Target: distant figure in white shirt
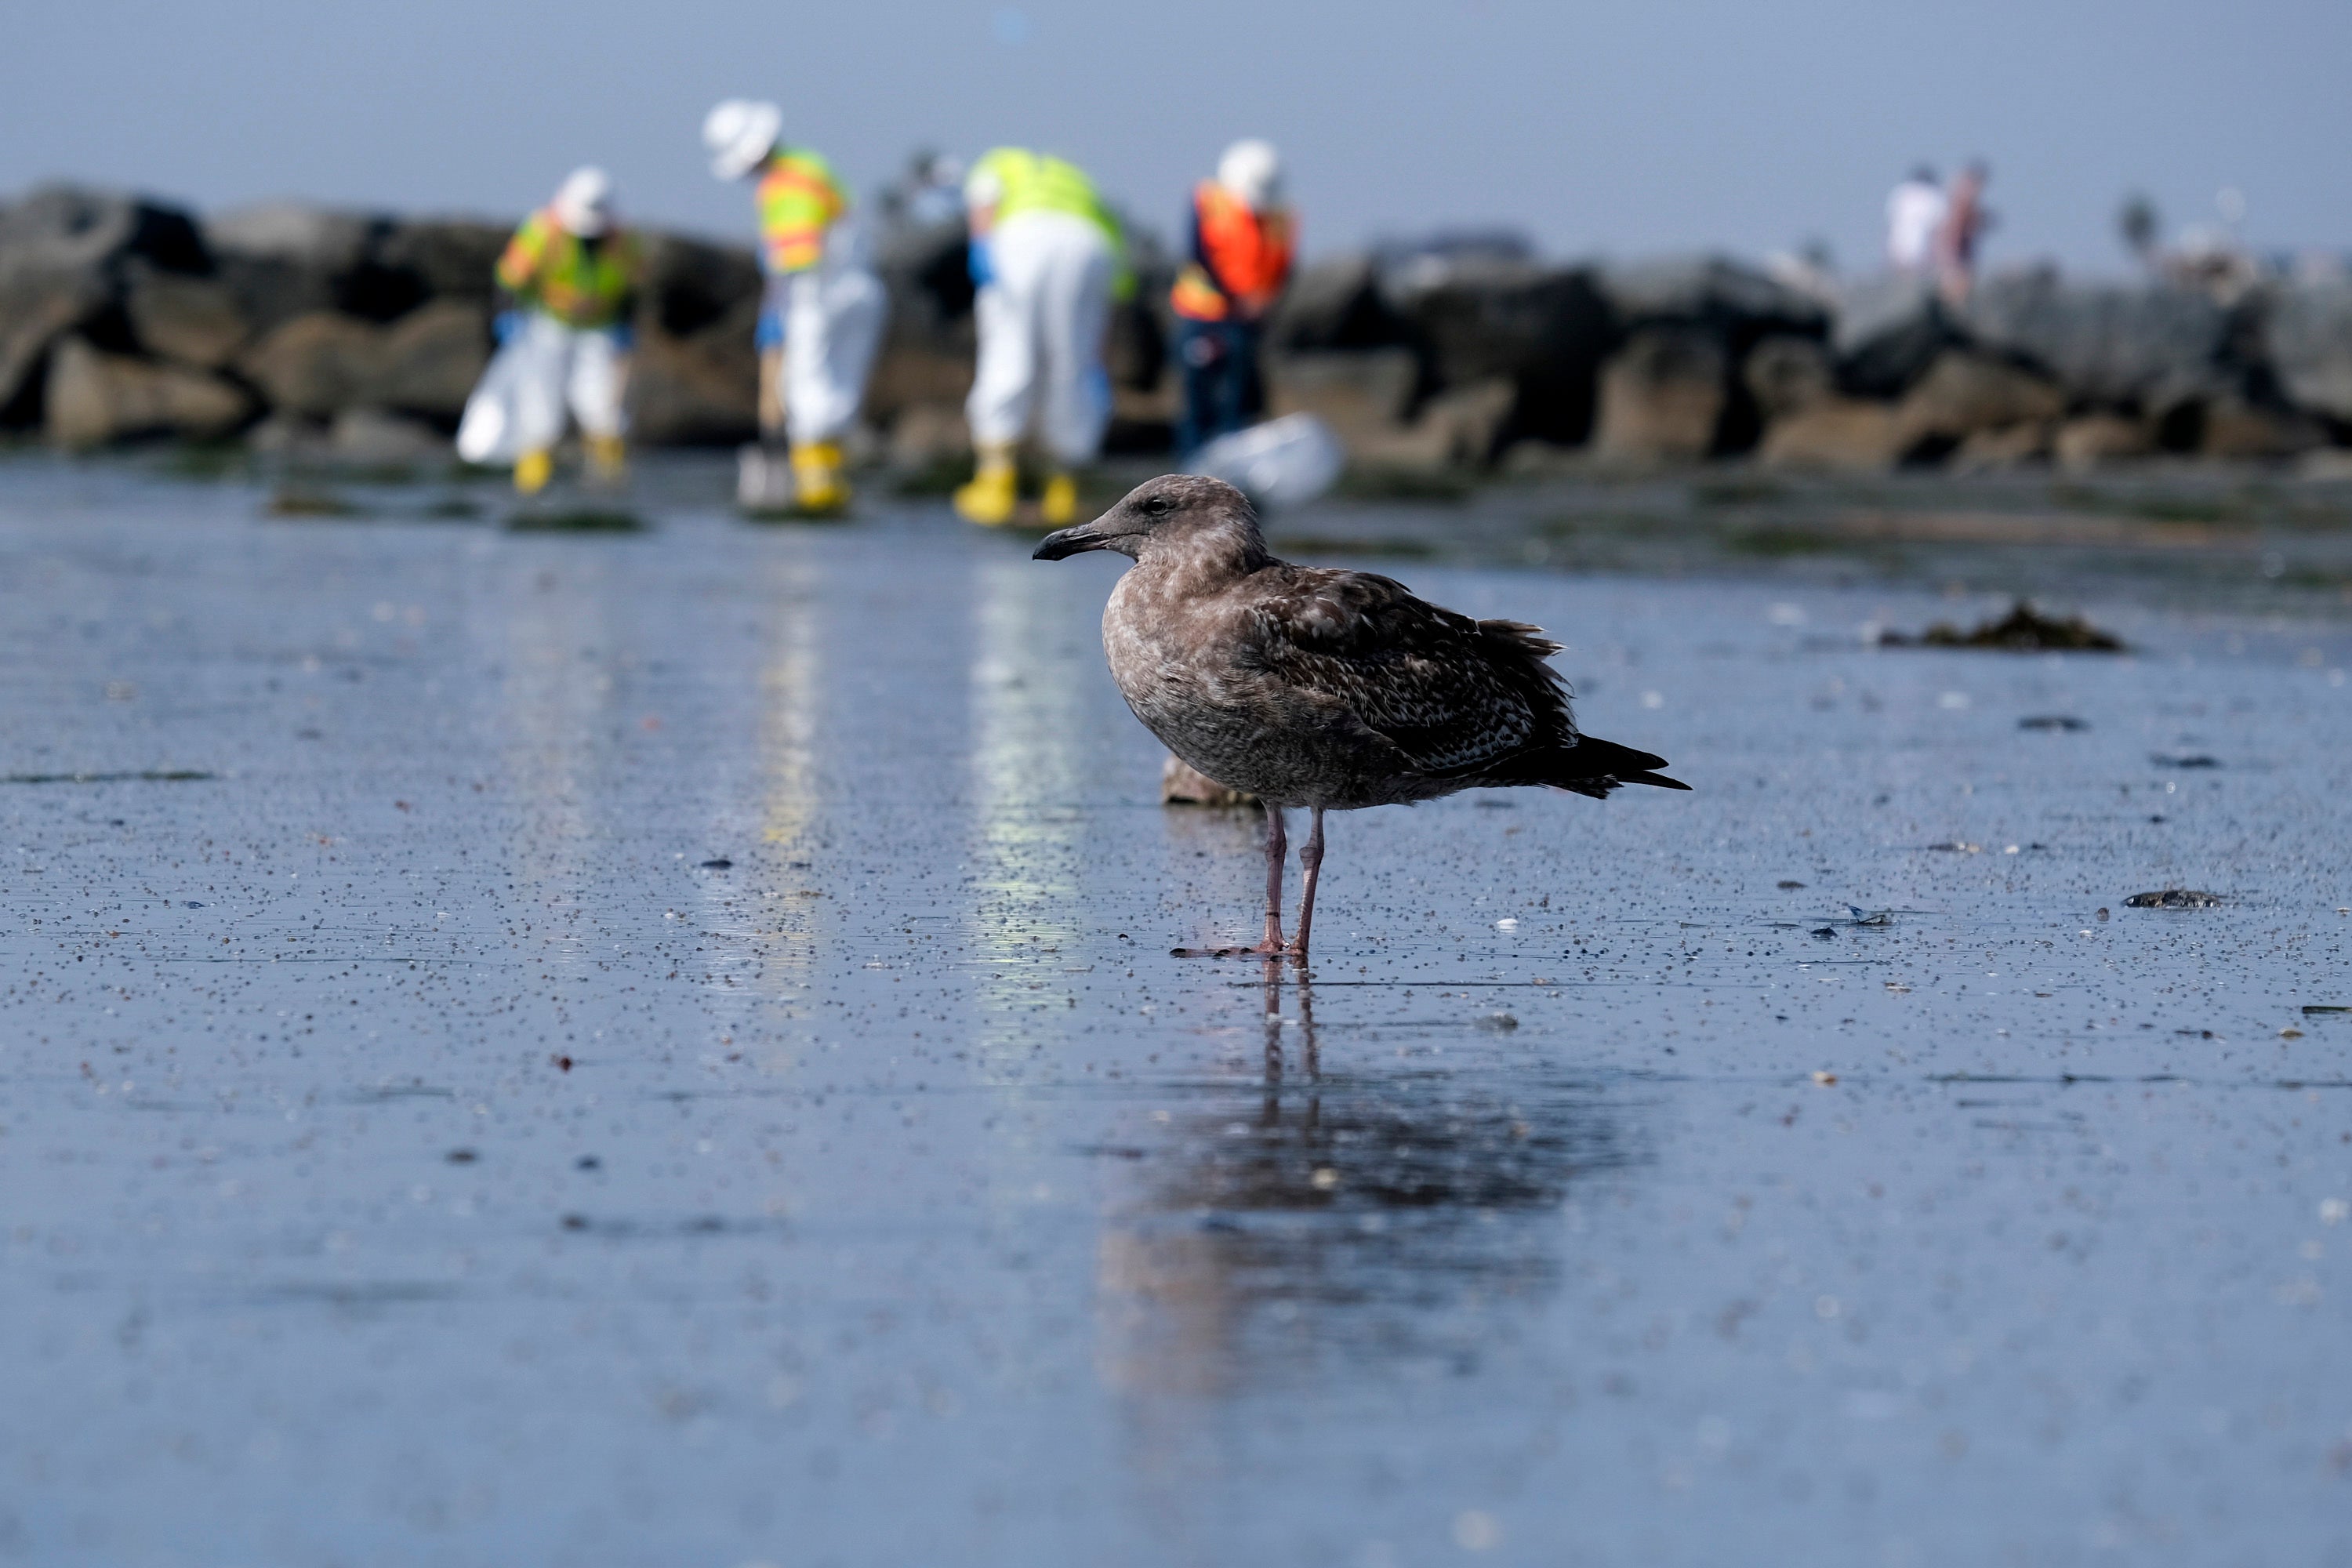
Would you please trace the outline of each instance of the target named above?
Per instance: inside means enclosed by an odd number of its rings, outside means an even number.
[[[1890,193],[1887,202],[1887,261],[1898,274],[1913,277],[1927,276],[1936,269],[1936,243],[1948,214],[1948,199],[1934,170],[1922,164]]]

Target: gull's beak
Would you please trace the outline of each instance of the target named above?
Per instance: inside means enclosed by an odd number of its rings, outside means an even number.
[[[1040,542],[1033,553],[1033,560],[1057,561],[1076,554],[1107,548],[1111,539],[1123,536],[1119,533],[1104,531],[1101,519],[1091,522],[1075,525],[1049,534]]]

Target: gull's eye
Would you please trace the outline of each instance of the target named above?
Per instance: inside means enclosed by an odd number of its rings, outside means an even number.
[[[1167,515],[1171,509],[1171,503],[1168,498],[1161,496],[1155,496],[1147,500],[1143,504],[1143,510],[1150,515],[1156,518]]]

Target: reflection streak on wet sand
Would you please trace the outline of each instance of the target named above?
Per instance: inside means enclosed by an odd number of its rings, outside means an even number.
[[[774,563],[768,587],[767,650],[758,678],[757,763],[760,780],[761,865],[769,873],[733,896],[752,900],[748,908],[714,911],[714,922],[733,937],[732,951],[723,949],[709,966],[712,982],[722,984],[730,972],[748,970],[747,1011],[752,996],[790,999],[805,991],[816,952],[823,900],[801,895],[816,884],[813,862],[812,828],[821,805],[815,762],[824,668],[822,650],[828,627],[823,608],[821,574],[803,560]],[[714,882],[707,885],[716,898],[729,893]]]
[[[1473,1075],[1417,1070],[1399,1077],[1356,1069],[1328,1079],[1309,980],[1294,976],[1295,1012],[1283,1016],[1281,969],[1268,964],[1264,979],[1264,1067],[1253,1118],[1235,1094],[1218,1095],[1205,1110],[1163,1121],[1160,1143],[1139,1150],[1139,1180],[1112,1205],[1097,1252],[1097,1376],[1130,1401],[1142,1474],[1153,1474],[1195,1419],[1180,1413],[1245,1384],[1305,1376],[1318,1356],[1339,1352],[1364,1363],[1475,1355],[1484,1315],[1499,1304],[1526,1308],[1549,1292],[1562,1267],[1555,1229],[1531,1221],[1558,1208],[1571,1183],[1633,1159],[1618,1110],[1584,1086],[1477,1082]],[[1369,1031],[1346,1027],[1351,1059],[1370,1063]]]
[[[970,852],[975,875],[969,919],[974,957],[984,968],[979,992],[981,1055],[994,1071],[1016,1067],[1025,1059],[1026,1017],[1041,1006],[1062,1005],[1059,954],[1073,951],[1071,912],[1078,909],[1082,709],[1074,687],[1078,671],[1051,647],[1057,612],[1045,597],[1053,585],[1023,563],[988,562],[975,573],[976,648],[971,669],[974,819]]]
[[[519,891],[545,911],[552,928],[534,933],[533,952],[560,966],[575,966],[585,960],[584,936],[573,925],[582,912],[589,841],[594,831],[588,802],[596,734],[611,707],[612,678],[600,660],[583,654],[609,646],[608,609],[597,568],[583,562],[546,567],[519,552],[507,562],[512,574],[530,579],[508,592],[476,598],[481,614],[499,616],[500,625],[476,627],[481,641],[507,647],[505,678],[493,690],[512,808],[513,870]]]

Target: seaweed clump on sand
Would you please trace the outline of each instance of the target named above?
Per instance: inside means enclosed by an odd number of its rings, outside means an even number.
[[[2176,888],[2131,895],[2124,900],[2126,908],[2177,910],[2219,908],[2224,901],[2219,895],[2205,891]]]
[[[2079,615],[2060,617],[2041,614],[2026,600],[2019,599],[2006,616],[1965,631],[1949,623],[1936,623],[1915,638],[1892,630],[1880,634],[1880,646],[1966,648],[2026,652],[2049,651],[2127,652],[2122,639],[2090,624]]]

